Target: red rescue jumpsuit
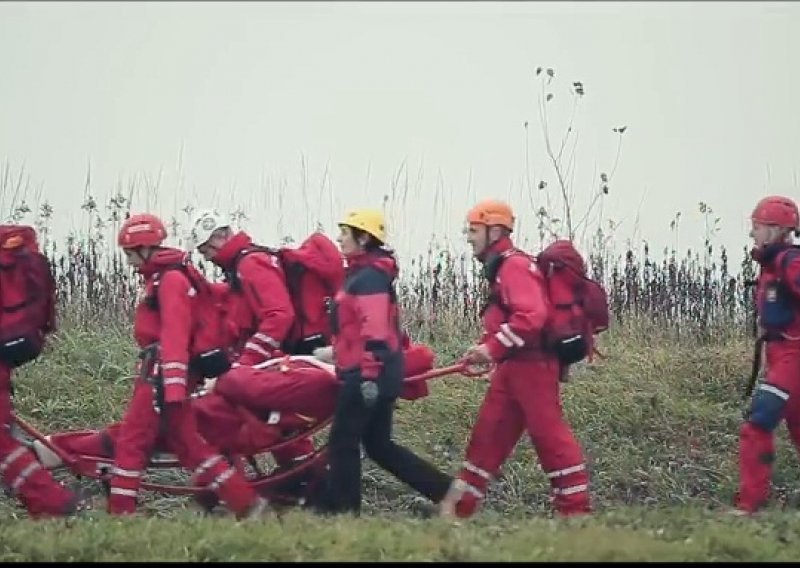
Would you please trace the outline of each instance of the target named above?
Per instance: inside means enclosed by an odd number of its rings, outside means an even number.
[[[75,512],[78,501],[77,496],[56,481],[48,470],[42,467],[34,454],[11,435],[10,430],[12,408],[11,387],[12,370],[4,364],[0,363],[0,473],[4,484],[11,494],[17,497],[26,509],[31,518],[68,515]]]
[[[740,427],[739,458],[740,483],[735,500],[737,508],[747,512],[754,512],[768,501],[775,452],[774,431],[784,419],[790,438],[796,449],[800,452],[800,359],[800,254],[786,253],[790,246],[786,244],[775,244],[753,252],[753,256],[760,264],[760,273],[756,290],[759,322],[766,335],[765,356],[765,379],[755,390],[747,419]],[[771,324],[767,306],[772,287],[781,279],[788,302],[785,310],[778,310],[787,318],[788,324],[776,329]]]
[[[487,486],[514,449],[523,431],[527,430],[541,466],[550,481],[554,508],[565,515],[591,511],[588,489],[589,479],[581,447],[563,416],[560,397],[560,364],[554,355],[540,349],[541,333],[546,321],[549,305],[545,293],[544,277],[528,257],[521,254],[510,254],[502,264],[491,289],[501,300],[507,312],[494,302],[489,304],[482,317],[484,331],[481,342],[486,345],[496,366],[466,449],[466,460],[454,488],[462,494],[455,508],[456,515],[466,517],[476,512],[485,496]],[[482,261],[511,251],[514,246],[508,237],[491,244]]]
[[[227,273],[236,270],[235,280],[238,284],[237,289],[229,295],[231,331],[234,337],[234,350],[240,354],[237,362],[242,365],[251,366],[282,354],[281,347],[291,330],[295,315],[284,272],[276,256],[266,252],[256,251],[240,257],[242,252],[254,246],[251,237],[244,232],[238,232],[217,253],[213,261]],[[278,465],[287,466],[293,461],[300,460],[314,452],[311,439],[302,439],[276,451],[274,456]]]
[[[138,345],[143,348],[158,343],[158,353],[154,365],[143,365],[142,376],[149,377],[160,374],[163,380],[163,406],[158,413],[154,404],[155,392],[150,380],[140,377],[136,379],[132,398],[123,418],[117,442],[115,461],[111,479],[108,509],[111,514],[135,513],[141,476],[160,435],[162,444],[175,454],[184,467],[193,471],[192,479],[195,484],[209,487],[238,515],[246,514],[257,501],[257,496],[242,474],[200,436],[188,394],[195,386],[195,377],[189,376],[188,363],[190,357],[193,331],[203,324],[193,318],[193,303],[199,298],[188,277],[180,270],[165,271],[161,276],[158,289],[154,290],[154,276],[162,269],[185,261],[185,252],[174,249],[160,249],[139,271],[146,279],[145,299],[137,307],[134,325],[134,334]],[[150,299],[155,297],[161,309],[151,308]],[[203,277],[188,264],[196,279]]]

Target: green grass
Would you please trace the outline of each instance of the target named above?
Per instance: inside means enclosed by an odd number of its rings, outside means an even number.
[[[578,368],[564,388],[564,410],[588,456],[596,514],[588,520],[551,520],[547,484],[527,437],[523,438],[492,487],[485,507],[476,519],[456,525],[422,517],[419,496],[366,461],[364,515],[359,519],[324,520],[302,511],[291,511],[280,520],[237,524],[230,516],[198,518],[186,498],[145,493],[140,518],[120,520],[106,517],[99,489],[91,482],[80,482],[98,495],[98,509],[74,521],[33,522],[9,499],[0,500],[0,560],[699,560],[774,560],[798,557],[800,546],[790,526],[797,521],[799,494],[795,483],[797,459],[782,430],[779,434],[773,500],[767,513],[760,519],[732,519],[722,515],[736,488],[737,433],[741,418],[740,389],[749,370],[750,342],[743,334],[700,346],[659,336],[657,330],[640,322],[636,327],[623,326],[604,336],[599,349],[608,357]],[[78,325],[67,321],[44,357],[19,371],[14,380],[16,410],[44,431],[101,426],[119,419],[130,392],[135,350],[124,327]],[[432,382],[428,398],[400,404],[394,436],[451,473],[457,470],[487,382],[463,377],[450,377]],[[440,364],[450,363],[469,344],[470,333],[451,330],[436,347]],[[180,478],[180,472],[164,472],[156,475]],[[75,481],[63,471],[58,478]]]
[[[4,519],[0,523],[3,538],[0,547],[0,561],[330,561],[742,561],[795,560],[800,554],[800,541],[796,529],[798,514],[767,514],[757,520],[734,518],[690,506],[660,509],[626,507],[582,519],[509,518],[489,513],[474,521],[453,524],[439,519],[417,519],[390,513],[358,518],[322,519],[298,512],[289,512],[277,520],[237,523],[225,518],[201,518],[184,513],[170,519],[147,518],[109,519],[102,513],[77,521],[53,521],[35,522]]]

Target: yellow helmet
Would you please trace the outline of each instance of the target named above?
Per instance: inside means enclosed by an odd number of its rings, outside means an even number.
[[[386,234],[384,215],[381,211],[370,209],[356,209],[348,212],[345,217],[339,224],[341,226],[347,226],[361,230],[371,235],[383,243],[385,242]]]

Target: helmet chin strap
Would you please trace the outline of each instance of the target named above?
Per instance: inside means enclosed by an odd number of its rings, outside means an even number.
[[[150,259],[153,253],[155,247],[139,247],[136,252],[143,264],[147,263]],[[147,255],[143,254],[143,249],[145,248],[149,249]]]
[[[138,264],[137,269],[147,263],[152,254],[154,247],[147,247],[140,246],[135,248],[127,249],[132,251],[135,256],[139,261],[139,266]],[[143,248],[149,248],[150,251],[147,255],[143,254]]]

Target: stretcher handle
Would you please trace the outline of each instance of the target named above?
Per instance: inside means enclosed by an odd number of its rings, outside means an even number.
[[[403,381],[404,384],[420,382],[449,375],[458,374],[472,378],[480,378],[484,376],[487,371],[477,369],[466,361],[462,360],[452,365],[433,369],[417,375],[404,378]],[[201,388],[190,395],[190,398],[195,399],[206,395],[208,392]],[[263,363],[256,366],[256,368],[263,369],[269,366]],[[324,364],[314,360],[315,364],[322,365]],[[309,362],[312,359],[308,358]]]
[[[485,373],[476,369],[467,362],[462,360],[452,365],[433,369],[417,375],[405,378],[403,381],[404,384],[413,383],[454,374],[460,374],[472,378],[477,378],[482,377]]]
[[[63,450],[49,440],[40,432],[34,427],[18,415],[12,412],[12,419],[20,428],[43,444],[60,458],[65,465],[69,466],[73,466],[77,463],[78,459]]]

